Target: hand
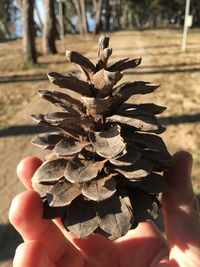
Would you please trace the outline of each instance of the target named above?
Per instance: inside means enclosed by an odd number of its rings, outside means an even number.
[[[178,152],[173,159],[173,165],[170,171],[165,174],[170,186],[167,192],[162,195],[163,214],[166,233],[166,240],[160,232],[152,222],[146,222],[140,223],[136,229],[130,231],[123,237],[115,241],[111,241],[99,235],[95,234],[83,239],[80,239],[71,234],[67,233],[64,229],[59,219],[52,221],[42,219],[42,204],[39,195],[31,188],[31,177],[42,162],[38,159],[33,157],[29,157],[21,161],[17,170],[19,178],[29,190],[16,196],[12,203],[10,211],[10,221],[22,236],[25,241],[17,248],[13,263],[13,267],[112,267],[196,267],[200,266],[200,216],[191,183],[192,156],[186,152]]]

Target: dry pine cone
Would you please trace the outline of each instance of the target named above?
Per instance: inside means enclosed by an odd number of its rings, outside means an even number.
[[[160,205],[157,198],[159,193],[166,190],[167,184],[162,174],[170,167],[171,157],[162,139],[157,135],[165,130],[159,123],[155,115],[163,112],[165,108],[152,103],[144,104],[135,104],[126,102],[131,96],[139,94],[147,94],[155,91],[159,86],[144,81],[127,82],[116,86],[123,75],[122,71],[138,66],[141,62],[141,58],[128,58],[106,65],[113,50],[109,48],[109,40],[108,36],[102,36],[99,41],[98,60],[96,66],[88,59],[74,51],[67,51],[66,55],[70,62],[74,63],[80,67],[81,72],[64,75],[54,72],[47,74],[50,82],[61,88],[65,88],[64,92],[43,90],[38,92],[41,97],[59,107],[60,111],[46,115],[42,114],[32,115],[33,119],[46,126],[55,127],[56,131],[39,135],[32,140],[33,144],[45,149],[54,150],[32,177],[33,188],[41,195],[44,206],[44,218],[49,219],[61,217],[64,225],[67,229],[80,237],[85,237],[93,233],[99,233],[111,239],[115,239],[124,235],[131,229],[136,227],[138,222],[156,218]]]

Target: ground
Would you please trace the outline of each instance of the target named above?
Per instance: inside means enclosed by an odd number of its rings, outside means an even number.
[[[15,247],[21,240],[9,223],[8,218],[8,211],[12,197],[24,189],[18,180],[15,173],[16,165],[23,156],[34,155],[44,158],[44,152],[30,144],[31,137],[41,131],[29,117],[31,113],[47,112],[50,108],[47,103],[41,101],[36,92],[39,89],[55,89],[46,78],[46,73],[52,71],[64,73],[75,68],[65,60],[65,49],[76,50],[85,54],[94,62],[96,57],[96,44],[98,37],[91,35],[83,37],[77,36],[66,36],[64,44],[59,41],[57,43],[59,54],[50,56],[41,55],[41,39],[37,40],[39,55],[39,64],[35,66],[22,65],[21,40],[2,43],[0,45],[0,156],[1,165],[0,174],[1,209],[0,215],[0,266],[5,267],[12,267],[12,259]],[[124,80],[142,80],[162,84],[156,93],[132,98],[136,102],[151,102],[168,107],[160,119],[167,129],[162,136],[166,143],[169,150],[172,154],[178,150],[187,150],[191,152],[194,158],[193,181],[195,192],[200,193],[200,113],[200,49],[199,45],[200,37],[199,30],[190,30],[188,38],[188,47],[186,52],[181,52],[182,33],[179,29],[167,30],[126,31],[109,34],[111,38],[110,45],[113,49],[113,60],[128,57],[143,57],[142,64],[136,69],[126,71]]]

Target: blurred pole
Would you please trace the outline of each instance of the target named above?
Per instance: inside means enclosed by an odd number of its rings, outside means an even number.
[[[58,4],[59,12],[59,18],[60,32],[60,36],[63,48],[65,50],[64,34],[64,27],[63,12],[63,2],[66,2],[63,0],[57,0]]]
[[[190,0],[186,0],[185,14],[184,23],[183,37],[182,42],[182,52],[185,52],[186,51],[187,43],[188,26],[188,19],[190,8]]]

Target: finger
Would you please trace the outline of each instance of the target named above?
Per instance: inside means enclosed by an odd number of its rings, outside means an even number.
[[[45,248],[40,242],[36,241],[28,241],[19,245],[16,251],[15,256],[13,262],[13,267],[55,267],[55,266],[50,260],[47,252]]]
[[[191,180],[192,162],[192,156],[187,152],[182,151],[175,154],[173,158],[173,161],[171,170],[165,173],[165,176],[169,184],[169,190],[165,193],[163,194],[162,199],[163,204],[166,209],[171,212],[173,210],[179,208],[188,209],[193,203],[194,197],[194,193]]]
[[[19,178],[24,185],[27,189],[32,189],[31,179],[33,175],[37,169],[42,163],[42,161],[38,158],[30,156],[25,158],[18,164],[17,169],[17,174]]]
[[[22,236],[24,240],[37,240],[43,244],[46,247],[51,259],[53,262],[57,261],[62,257],[65,252],[68,256],[68,260],[74,261],[74,259],[82,257],[80,252],[67,240],[57,226],[51,221],[42,219],[42,215],[43,211],[42,203],[40,197],[36,192],[32,191],[29,191],[22,193],[15,197],[11,205],[9,216],[11,222],[18,231]]]
[[[199,251],[200,243],[200,219],[198,211],[195,208],[194,204],[196,200],[194,192],[192,186],[191,178],[192,162],[192,156],[187,152],[180,152],[175,154],[173,158],[173,162],[171,170],[165,174],[166,178],[169,183],[169,189],[163,194],[162,198],[164,221],[168,241],[171,248],[175,247],[179,247],[179,251],[185,247],[192,246],[195,251],[195,246]]]

